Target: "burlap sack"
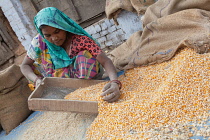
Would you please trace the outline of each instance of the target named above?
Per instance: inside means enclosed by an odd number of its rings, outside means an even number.
[[[130,60],[132,55],[133,55],[133,51],[139,48],[140,40],[139,38],[141,37],[142,31],[139,31],[131,35],[131,37],[122,44],[112,51],[110,53],[108,56],[112,61],[118,71],[123,70],[125,66],[129,63]]]
[[[123,44],[116,49],[112,54],[112,59],[117,68],[122,70],[129,69],[134,67],[159,63],[166,61],[172,58],[180,47],[190,47],[194,49],[198,53],[205,53],[209,52],[210,41],[210,22],[210,1],[208,0],[197,1],[197,0],[159,0],[147,8],[143,21],[143,32],[141,36],[133,38],[133,35],[127,40],[133,40],[137,39],[136,43],[138,43],[138,49],[130,49],[132,48],[136,48],[137,44],[135,47],[128,46]],[[127,52],[118,54],[118,51],[125,50],[127,47]],[[126,63],[129,61],[128,65]],[[121,57],[123,58],[116,58]]]
[[[111,19],[115,17],[119,10],[123,9],[128,11],[132,11],[130,12],[134,11],[134,9],[130,1],[131,0],[106,0],[105,12],[108,19]]]
[[[17,82],[18,86],[6,94],[0,95],[0,121],[2,128],[6,131],[7,135],[11,130],[15,128],[29,116],[31,112],[28,108],[28,103],[27,101],[31,91],[28,86],[28,81],[24,78],[22,78],[18,83]]]
[[[125,69],[129,69],[134,67],[148,65],[162,62],[171,59],[180,47],[188,46],[196,50],[197,53],[205,53],[210,52],[210,12],[202,10],[196,9],[188,9],[190,10],[185,10],[166,16],[165,16],[147,24],[143,31],[142,35],[140,39],[140,42],[138,50],[133,52],[132,57]]]
[[[139,14],[144,14],[148,6],[154,3],[156,1],[154,0],[106,0],[105,12],[108,19],[113,19],[115,24],[118,25],[118,21],[117,20],[118,14],[120,14],[121,10],[124,10],[132,12],[137,12]]]
[[[148,6],[149,6],[154,3],[155,3],[155,0],[130,0],[133,7],[136,11],[138,14],[139,15],[143,15],[145,12]]]
[[[146,10],[144,21],[143,19],[143,24],[144,26],[153,21],[157,20],[159,18],[175,13],[183,10],[192,9],[200,9],[210,11],[210,0],[158,0],[157,2],[148,7],[147,12]],[[176,19],[175,17],[174,21]]]
[[[22,75],[22,79],[21,77],[17,82],[18,77],[19,79],[20,72],[20,68],[15,66],[8,68],[9,69],[11,74],[16,75],[15,80],[16,78],[16,83],[12,76],[7,73],[9,72],[6,72],[6,76],[2,76],[1,74],[1,79],[2,77],[5,78],[0,80],[2,80],[6,83],[10,83],[12,85],[6,84],[4,84],[11,88],[10,89],[9,91],[8,89],[6,94],[0,94],[0,124],[7,134],[13,129],[16,127],[23,121],[28,117],[31,112],[28,108],[28,98],[31,92],[31,91],[28,86],[28,82],[26,78]],[[7,71],[7,70],[8,69],[4,70]],[[9,81],[11,80],[12,82]]]
[[[0,94],[4,94],[11,90],[11,88],[14,88],[14,86],[20,79],[23,75],[20,70],[20,67],[16,65],[13,65],[11,66],[6,69],[2,71],[0,71]]]

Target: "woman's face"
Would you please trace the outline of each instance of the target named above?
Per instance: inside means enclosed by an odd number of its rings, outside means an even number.
[[[60,46],[65,42],[67,34],[67,32],[63,30],[59,29],[49,26],[43,26],[41,30],[45,38],[46,39],[50,42],[58,46]]]

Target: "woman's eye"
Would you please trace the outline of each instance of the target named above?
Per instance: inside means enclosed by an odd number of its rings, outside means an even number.
[[[61,30],[56,30],[55,33],[59,33],[60,31]]]
[[[47,38],[51,36],[50,35],[44,35],[46,39]]]

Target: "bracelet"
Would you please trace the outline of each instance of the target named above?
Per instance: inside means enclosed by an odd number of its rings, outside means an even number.
[[[122,87],[122,83],[118,80],[113,80],[111,81],[110,82],[110,83],[114,82],[118,84],[119,85],[119,89],[123,88]]]

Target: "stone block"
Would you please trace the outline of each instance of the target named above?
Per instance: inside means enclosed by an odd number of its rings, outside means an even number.
[[[86,32],[87,32],[92,35],[97,33],[93,25],[91,26],[90,26],[86,28],[85,27]]]
[[[112,25],[108,19],[105,19],[104,23],[106,24],[108,28],[112,26]]]
[[[19,31],[19,27],[15,24],[14,24],[10,27],[12,27],[13,31]],[[11,26],[11,23],[10,24]]]
[[[30,33],[26,32],[24,35],[26,41],[28,41],[30,43],[34,36],[33,37],[28,34]]]
[[[121,29],[119,29],[116,31],[118,35],[122,35],[126,33]]]
[[[115,32],[113,32],[109,34],[105,37],[107,37],[107,40],[112,40],[110,39],[116,38],[117,34],[116,30]]]
[[[91,36],[96,39],[100,38],[100,34],[98,33],[94,34]]]
[[[12,5],[11,1],[5,0],[1,0],[0,5],[0,6],[2,9],[2,10],[4,13],[10,11],[11,8],[13,8],[13,3]]]
[[[102,31],[108,29],[108,27],[106,23],[105,22],[101,23],[101,25]]]
[[[108,32],[111,33],[117,30],[115,26],[112,26],[108,28]]]
[[[14,19],[13,13],[16,13],[17,16],[16,10],[15,12],[14,8],[12,8],[12,9],[4,13],[5,16],[9,22],[11,22],[17,18]]]
[[[108,31],[106,30],[104,30],[100,32],[101,37],[102,36],[106,36],[108,33]]]
[[[113,41],[111,40],[105,42],[106,47],[111,46],[113,45]]]
[[[116,37],[112,39],[113,44],[120,44],[118,43],[122,42],[120,38],[118,37]]]
[[[99,24],[95,24],[94,27],[97,33],[98,33],[102,30]]]
[[[21,3],[19,2],[21,1],[14,0],[16,1],[12,1],[14,2],[12,3],[14,7],[18,8],[16,9],[20,8]]]
[[[22,25],[21,27],[20,24],[18,24],[19,30],[19,31],[15,33],[19,35],[17,36],[24,36],[27,32],[26,28]]]
[[[105,36],[98,38],[97,40],[99,43],[104,42],[107,40]]]

